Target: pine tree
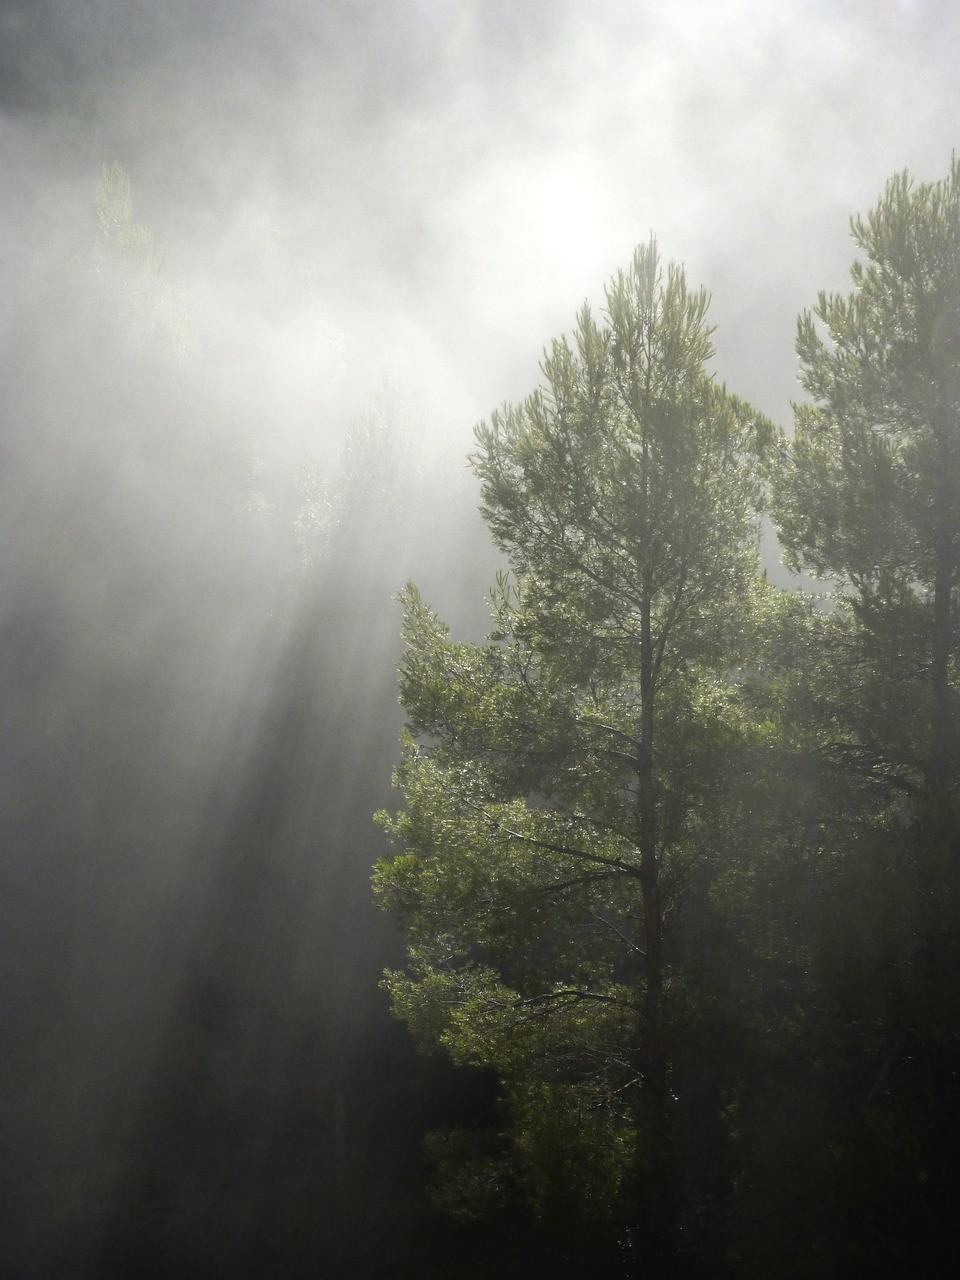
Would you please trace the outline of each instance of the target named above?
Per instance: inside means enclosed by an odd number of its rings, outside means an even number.
[[[699,868],[716,858],[726,836],[723,788],[727,748],[743,732],[736,677],[749,649],[751,601],[757,586],[756,521],[763,491],[760,461],[777,438],[773,427],[706,374],[712,348],[705,292],[688,290],[681,267],[662,269],[653,239],[608,286],[603,324],[584,305],[571,341],[556,340],[543,360],[544,385],[520,406],[503,408],[478,429],[473,466],[481,481],[484,517],[511,567],[492,594],[494,628],[484,645],[457,644],[411,585],[404,595],[406,653],[401,665],[401,699],[410,722],[397,779],[407,807],[384,823],[403,851],[378,866],[377,890],[410,935],[410,970],[388,978],[396,1010],[423,1040],[443,1046],[457,1061],[493,1068],[502,1084],[510,1118],[503,1150],[478,1154],[459,1185],[481,1202],[502,1195],[505,1166],[543,1218],[629,1224],[645,1256],[667,1248],[670,1235],[671,1023],[683,998],[665,921]]]
[[[917,765],[929,789],[954,789],[958,760],[958,644],[957,590],[960,583],[960,158],[954,157],[947,180],[915,186],[906,171],[892,178],[875,210],[852,221],[853,238],[868,260],[852,265],[853,292],[849,296],[820,294],[815,310],[800,317],[797,342],[802,384],[811,401],[797,407],[792,456],[777,485],[775,507],[780,533],[794,566],[837,579],[893,678],[910,686],[923,723],[908,730],[923,737],[915,746]]]

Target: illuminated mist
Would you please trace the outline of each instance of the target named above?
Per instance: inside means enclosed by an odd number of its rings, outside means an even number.
[[[468,1112],[483,1089],[416,1055],[376,984],[402,942],[369,901],[369,868],[382,849],[369,815],[388,799],[400,717],[395,695],[398,611],[391,599],[408,576],[465,632],[483,627],[485,590],[496,567],[463,463],[474,421],[535,387],[541,350],[649,232],[713,292],[720,376],[784,425],[794,387],[793,321],[820,288],[841,285],[848,260],[847,217],[872,203],[894,170],[941,176],[958,139],[960,11],[944,1],[642,4],[463,0],[155,2],[146,0],[10,0],[0,11],[0,300],[2,741],[0,903],[0,1274],[22,1280],[50,1276],[417,1277],[423,1217],[419,1144],[424,1129]],[[129,179],[129,241],[97,216]]]

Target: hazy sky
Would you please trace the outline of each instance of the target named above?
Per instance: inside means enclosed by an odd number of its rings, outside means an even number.
[[[383,374],[400,383],[423,405],[430,426],[467,446],[473,421],[535,386],[542,346],[570,324],[582,299],[602,300],[602,285],[653,229],[665,258],[679,259],[713,294],[721,377],[785,425],[794,388],[793,330],[797,311],[822,287],[842,287],[852,254],[847,219],[875,203],[889,174],[906,166],[922,180],[944,177],[960,134],[960,7],[946,0],[393,0],[7,0],[0,9],[0,211],[7,286],[30,247],[52,232],[90,238],[95,188],[103,163],[118,159],[130,172],[140,218],[166,246],[195,322],[198,359],[213,393],[236,405],[247,432],[317,452],[369,403]]]

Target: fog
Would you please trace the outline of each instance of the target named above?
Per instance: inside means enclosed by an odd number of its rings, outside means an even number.
[[[957,16],[952,5],[919,0],[862,5],[806,0],[776,7],[740,0],[718,5],[445,3],[325,4],[41,3],[5,6],[3,146],[6,240],[18,246],[38,210],[62,229],[84,216],[101,164],[118,159],[131,173],[139,215],[167,246],[174,273],[183,281],[209,375],[271,436],[300,446],[362,408],[382,370],[422,397],[436,428],[467,441],[470,424],[500,401],[529,391],[542,347],[649,232],[714,294],[723,377],[781,417],[793,387],[793,318],[817,288],[841,283],[848,262],[847,219],[874,201],[889,173],[906,166],[922,179],[941,175],[955,141]]]
[[[786,427],[795,390],[794,320],[821,288],[843,288],[851,256],[849,216],[872,206],[893,171],[939,179],[958,140],[960,11],[946,0],[635,3],[626,1],[391,0],[367,5],[311,0],[8,0],[0,10],[0,456],[2,460],[2,976],[0,1273],[6,1276],[417,1276],[423,1230],[419,1138],[427,1127],[468,1112],[484,1089],[416,1056],[376,984],[403,944],[369,902],[369,868],[384,846],[369,817],[388,797],[400,717],[393,686],[399,617],[391,598],[409,575],[467,634],[482,628],[485,588],[495,570],[464,463],[474,422],[537,385],[540,353],[649,234],[712,293],[719,377]],[[97,186],[114,163],[129,177],[135,224],[152,232],[155,255],[145,275],[98,224]]]

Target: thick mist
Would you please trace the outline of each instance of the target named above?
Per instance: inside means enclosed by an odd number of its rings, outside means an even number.
[[[58,226],[85,208],[102,163],[118,159],[130,172],[142,217],[167,246],[200,335],[203,365],[245,423],[297,450],[361,410],[383,371],[422,398],[430,421],[463,447],[472,421],[531,389],[541,348],[650,232],[715,295],[721,375],[775,416],[784,416],[793,385],[792,323],[818,288],[842,283],[848,259],[847,219],[875,199],[889,173],[906,166],[923,180],[941,174],[954,144],[956,13],[936,0],[890,0],[869,7],[803,0],[774,9],[751,1],[683,6],[471,3],[307,4],[33,3],[6,9],[3,146],[7,235],[18,258],[25,222],[37,224],[37,205]]]
[[[795,385],[792,344],[796,312],[846,279],[849,215],[870,207],[894,170],[939,178],[957,141],[959,13],[947,2],[681,4],[392,0],[386,4],[13,0],[0,10],[0,398],[2,729],[0,908],[0,1272],[15,1278],[179,1275],[383,1277],[426,1275],[420,1136],[483,1103],[484,1087],[417,1056],[376,985],[403,942],[370,903],[369,869],[383,848],[370,814],[388,801],[400,723],[393,666],[399,650],[396,592],[410,576],[464,634],[479,634],[495,565],[464,462],[474,421],[536,386],[540,352],[649,233],[713,293],[720,377],[785,426]],[[98,218],[98,186],[115,163],[128,178],[140,250],[126,250]]]

